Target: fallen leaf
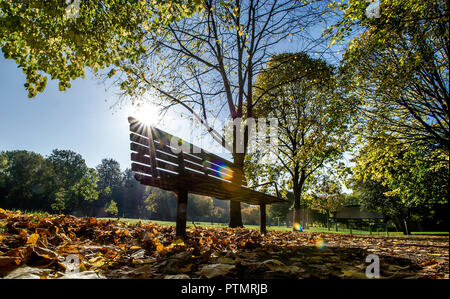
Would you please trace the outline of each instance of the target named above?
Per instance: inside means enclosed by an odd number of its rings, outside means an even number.
[[[190,264],[188,264],[185,266],[181,268],[180,267],[180,272],[183,273],[185,273],[190,272],[193,265],[191,262]]]
[[[202,277],[208,278],[208,279],[212,278],[221,277],[231,273],[235,268],[235,266],[234,265],[222,264],[212,264],[208,265],[205,265],[196,273]]]
[[[341,272],[346,276],[350,278],[363,279],[367,279],[366,274],[358,271],[346,270],[342,270]]]

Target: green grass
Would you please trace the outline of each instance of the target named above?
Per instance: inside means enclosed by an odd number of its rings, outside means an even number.
[[[135,224],[140,221],[144,223],[148,223],[152,222],[158,225],[167,226],[175,226],[175,222],[171,221],[150,220],[144,219],[138,219],[120,218],[120,221],[127,222],[131,224]],[[340,234],[350,234],[350,230],[346,228],[339,227],[337,232],[334,227],[329,230],[324,227],[310,227],[303,231],[310,232],[337,233]],[[228,223],[226,223],[195,222],[195,225],[199,227],[228,227]],[[450,232],[412,232],[411,236],[420,236],[427,235],[431,236],[433,235],[448,236]],[[267,231],[292,231],[292,227],[280,226],[267,226]],[[353,229],[352,228],[351,233],[355,235],[370,235],[370,231]],[[388,236],[404,236],[402,232],[394,232],[390,231]],[[385,231],[373,231],[372,235],[386,236]],[[259,225],[243,225],[249,229],[255,229],[259,230]],[[190,227],[194,226],[193,221],[188,221],[186,226]],[[109,219],[113,220],[117,218],[102,218],[105,219]]]

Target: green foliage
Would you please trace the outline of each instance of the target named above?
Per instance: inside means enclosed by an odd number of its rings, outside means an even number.
[[[367,144],[360,149],[359,154],[356,159],[356,165],[354,168],[354,180],[364,182],[370,180],[377,181],[388,189],[382,194],[388,197],[398,198],[405,205],[410,206],[419,206],[437,204],[448,202],[448,177],[449,169],[448,160],[436,156],[436,152],[431,152],[425,147],[417,147],[401,143],[397,139],[384,135],[386,136],[380,136],[376,139],[370,139]]]
[[[101,191],[98,189],[98,185],[99,177],[95,169],[89,169],[86,173],[71,189],[75,202],[76,207],[72,207],[71,211],[77,210],[82,211],[86,214],[90,213],[90,208],[98,199]]]
[[[325,175],[319,179],[318,184],[316,184],[309,194],[305,196],[307,201],[309,201],[309,206],[313,209],[325,214],[328,215],[333,212],[337,212],[343,205],[346,200],[344,195],[341,190],[341,185],[339,181],[329,176]]]
[[[294,196],[294,208],[299,210],[301,195],[306,184],[313,179],[319,169],[327,163],[337,163],[348,145],[350,140],[349,127],[354,109],[354,104],[351,99],[345,97],[340,92],[334,68],[321,59],[313,59],[303,52],[293,54],[282,54],[274,56],[268,64],[266,68],[258,77],[256,98],[258,115],[278,119],[278,163],[261,165],[257,163],[266,153],[259,153],[251,158],[254,160],[247,164],[247,173],[254,175],[250,178],[254,180],[263,173],[268,173],[270,179],[275,178],[282,183],[282,187],[286,190],[293,190]]]
[[[406,223],[414,218],[432,218],[441,222],[440,210],[448,210],[448,189],[449,103],[448,64],[449,24],[448,1],[440,0],[415,1],[411,0],[381,0],[380,17],[367,17],[366,10],[369,4],[362,0],[350,0],[343,2],[336,1],[330,5],[340,12],[341,19],[326,32],[333,42],[348,40],[340,69],[344,89],[350,94],[360,99],[358,118],[359,131],[355,139],[360,144],[356,150],[355,165],[351,181],[356,196],[363,206],[380,211],[392,218],[396,218],[397,226],[404,226],[404,232],[408,231]]]
[[[449,25],[448,0],[405,1],[391,0],[381,1],[381,14],[379,18],[367,18],[365,13],[366,1],[352,0],[343,5],[344,13],[340,22],[334,26],[334,38],[339,40],[346,34],[353,37],[345,50],[341,71],[346,77],[348,92],[354,94],[362,100],[360,125],[369,135],[386,132],[406,142],[413,142],[421,146],[425,145],[432,149],[438,148],[448,154],[449,138],[449,89],[448,78],[449,54],[448,50],[449,38]],[[351,31],[355,27],[360,28],[359,34],[351,36]]]
[[[110,202],[106,204],[104,209],[106,213],[110,216],[116,216],[118,214],[118,210],[117,205],[115,201],[111,200]]]
[[[8,151],[0,153],[0,159],[2,162],[0,166],[0,203],[5,207],[11,207],[22,209],[39,210],[44,209],[49,196],[57,187],[54,181],[54,173],[50,163],[45,158],[38,154],[27,151]]]
[[[259,217],[260,213],[259,208],[258,206],[244,206],[241,211],[242,215],[243,223],[249,225],[255,225],[259,224]]]
[[[188,210],[187,212],[189,216],[190,214],[190,219],[198,221],[208,220],[210,219],[213,212],[213,206],[214,208],[213,200],[209,197],[202,196],[191,194],[189,194],[188,203]]]
[[[138,0],[125,1],[117,0],[98,1],[94,0],[80,0],[79,15],[72,16],[66,13],[67,1],[56,0],[46,1],[35,0],[23,1],[0,0],[0,46],[6,58],[14,60],[26,75],[26,87],[29,97],[33,97],[45,89],[48,74],[53,79],[59,81],[59,89],[64,90],[71,87],[71,80],[85,76],[85,68],[90,68],[94,73],[103,68],[112,68],[124,60],[135,61],[145,50],[143,34],[146,30],[155,30],[160,26],[190,15],[199,7],[199,1],[168,0],[147,2]]]
[[[47,159],[51,164],[54,172],[57,185],[67,190],[73,186],[84,177],[88,170],[88,168],[84,160],[81,155],[74,152],[70,150],[62,150],[54,149],[50,155]]]
[[[448,211],[448,180],[449,168],[448,161],[435,156],[437,152],[429,151],[427,147],[421,147],[405,144],[395,138],[381,135],[369,140],[360,150],[358,155],[355,159],[356,164],[353,169],[353,174],[350,183],[361,205],[367,209],[381,212],[395,221],[397,226],[407,232],[406,222],[416,219],[416,221],[431,221],[435,223],[448,223],[446,215],[442,211]]]

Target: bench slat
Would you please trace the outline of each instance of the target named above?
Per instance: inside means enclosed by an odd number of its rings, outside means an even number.
[[[191,171],[193,170],[204,174],[205,172],[209,175],[224,179],[231,174],[225,171],[211,168],[212,164],[208,162],[204,163],[210,167],[205,167],[196,163],[194,163],[188,160],[185,160],[185,166],[187,171]],[[170,162],[178,165],[178,158],[170,154],[160,150],[162,147],[158,144],[156,152],[156,157],[158,160],[158,168],[162,169],[166,168],[171,171],[177,171],[176,166],[163,162]],[[131,143],[130,149],[138,153],[132,153],[131,157],[132,161],[133,161],[149,165],[151,165],[151,161],[148,155],[149,148],[137,143]],[[135,137],[133,140],[137,140]]]
[[[131,160],[135,162],[137,162],[151,166],[150,158],[146,156],[142,155],[144,154],[136,153],[132,152],[131,155]]]
[[[180,138],[165,132],[157,128],[153,127],[152,127],[154,132],[159,136],[162,136],[167,135],[168,137],[167,139],[161,138],[161,140],[166,140],[167,142],[168,143],[163,142],[166,144],[171,145],[170,140],[174,137],[176,141],[177,140],[181,139],[187,148],[188,146],[190,150],[188,154],[196,157],[200,160],[205,160],[210,159],[221,163],[231,167],[234,166],[232,162],[225,159],[212,153],[206,151]],[[194,148],[196,149],[194,152]]]
[[[132,168],[131,167],[132,171],[143,173],[150,175],[152,174],[151,168],[148,166],[140,164],[134,163],[131,164]]]
[[[186,166],[198,171],[202,171],[205,172],[203,165],[207,167],[206,173],[210,174],[215,175],[219,177],[226,177],[233,173],[232,168],[232,164],[224,159],[211,159],[212,155],[209,156],[203,153],[198,154],[205,157],[205,159],[202,159],[194,154],[184,153],[183,157],[185,161],[188,161],[189,165]],[[155,141],[156,156],[161,159],[178,164],[178,161],[176,157],[176,153],[173,152],[171,147],[160,142],[159,141]],[[130,140],[142,146],[147,147],[149,146],[149,140],[143,137],[136,134],[130,133]],[[135,145],[136,151],[144,152],[146,150],[143,148]],[[219,169],[224,166],[226,168],[223,170]],[[230,170],[226,170],[227,167]],[[227,163],[222,162],[226,161]]]
[[[135,133],[130,133],[130,141],[132,141],[134,142],[148,147],[149,146],[149,142],[148,138],[139,135]]]
[[[139,144],[133,142],[131,143],[130,144],[130,150],[143,154],[150,156],[149,155],[149,148]]]
[[[232,169],[229,165],[223,165],[206,160],[204,162],[197,157],[193,158],[193,157],[186,153],[182,156],[187,163],[185,166],[201,172],[205,172],[204,165],[206,168],[206,172],[209,174],[214,175],[221,178],[234,175]],[[158,158],[165,160],[172,162],[176,160],[166,157],[169,156],[175,156],[176,154],[172,152],[171,148],[165,145],[155,142],[155,147],[157,150],[156,154]],[[224,167],[224,169],[220,169],[220,167]],[[166,154],[164,157],[162,153]]]

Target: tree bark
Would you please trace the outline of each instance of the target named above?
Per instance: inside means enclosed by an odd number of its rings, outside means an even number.
[[[303,227],[305,223],[303,219],[301,219],[301,200],[302,190],[305,180],[305,176],[306,174],[304,170],[299,170],[299,167],[295,167],[294,171],[293,182],[294,204],[294,206],[293,223],[297,223],[302,224]],[[292,229],[295,230],[295,228]]]

